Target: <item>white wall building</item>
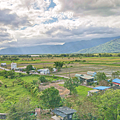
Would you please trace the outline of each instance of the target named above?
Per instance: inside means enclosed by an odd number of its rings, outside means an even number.
[[[36,71],[40,72],[40,74],[50,74],[50,72],[48,68],[44,69],[40,69]]]
[[[1,66],[6,66],[6,63],[1,63]]]
[[[17,63],[11,63],[11,70],[15,70],[17,67]]]

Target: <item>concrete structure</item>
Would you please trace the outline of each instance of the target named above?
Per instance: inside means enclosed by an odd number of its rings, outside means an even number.
[[[44,69],[40,69],[36,71],[40,72],[40,74],[50,74],[50,72],[48,68]]]
[[[6,66],[7,66],[6,63],[1,63],[1,67]]]
[[[72,116],[74,112],[78,112],[76,110],[68,108],[69,107],[58,107],[60,108],[56,108],[53,110],[51,111],[56,115],[52,117],[54,120],[72,120]]]
[[[88,76],[90,75],[82,74],[76,74],[75,77],[77,77],[80,81],[82,83],[85,85],[88,85],[89,83],[94,81],[94,77]]]
[[[90,96],[94,93],[98,93],[100,91],[98,90],[94,90],[96,89],[88,91],[88,95],[86,96]]]
[[[17,63],[11,63],[11,70],[13,70],[17,69]]]

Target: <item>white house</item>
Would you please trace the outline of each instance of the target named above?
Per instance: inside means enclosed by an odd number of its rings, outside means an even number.
[[[1,66],[6,66],[6,63],[1,63]]]
[[[40,72],[40,74],[50,74],[50,70],[47,68],[45,69],[40,69],[36,71]]]
[[[11,63],[11,70],[13,70],[17,69],[17,63]]]

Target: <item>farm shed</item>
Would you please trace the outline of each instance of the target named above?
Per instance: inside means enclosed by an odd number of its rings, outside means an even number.
[[[88,76],[90,75],[82,74],[75,74],[75,78],[76,76],[80,81],[81,82],[85,85],[87,85],[92,82],[94,81],[94,77]]]
[[[120,79],[116,78],[117,79],[112,80],[113,86],[118,85],[116,86],[120,86]]]
[[[92,89],[102,90],[105,90],[111,88],[107,86],[99,86]]]
[[[1,67],[6,66],[6,63],[1,63]]]
[[[54,120],[72,120],[72,116],[74,112],[78,112],[76,110],[66,107],[58,107],[60,108],[56,108],[53,110],[51,111],[56,115],[52,117]]]

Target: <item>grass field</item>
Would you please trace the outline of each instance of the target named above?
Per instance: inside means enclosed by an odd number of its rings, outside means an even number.
[[[37,57],[39,58],[32,58],[34,59],[28,58],[21,58],[17,61],[12,61],[15,62],[16,62],[19,68],[20,67],[26,66],[30,64],[31,64],[35,67],[37,68],[35,69],[43,68],[54,67],[54,62],[59,61],[64,61],[65,65],[64,63],[63,67],[60,72],[55,73],[51,73],[52,75],[56,74],[54,75],[59,75],[69,77],[74,77],[76,73],[80,74],[80,73],[84,74],[88,71],[96,71],[96,72],[100,71],[104,72],[108,75],[112,74],[112,71],[120,71],[120,57],[81,57],[83,58],[77,57],[48,57],[50,58],[46,57],[40,57],[42,58]],[[0,61],[0,63],[7,63],[7,68],[11,69],[10,68],[11,61]],[[79,62],[75,62],[75,60],[80,60]],[[83,62],[84,61],[86,62]]]
[[[30,92],[21,85],[18,85],[16,82],[13,87],[13,81],[15,81],[15,79],[3,78],[1,75],[0,77],[0,81],[4,82],[3,83],[3,84],[0,88],[0,110],[1,114],[3,111],[3,113],[8,111],[9,107],[13,104],[19,100],[19,98],[25,97],[25,98],[29,97],[31,101],[31,104],[34,105],[34,106],[39,104],[39,100],[34,96],[32,96]],[[6,89],[4,85],[7,85],[7,87]]]
[[[88,93],[89,90],[94,90],[91,88],[89,88],[85,86],[79,86],[77,87],[76,88],[77,94],[81,97],[86,97]]]

